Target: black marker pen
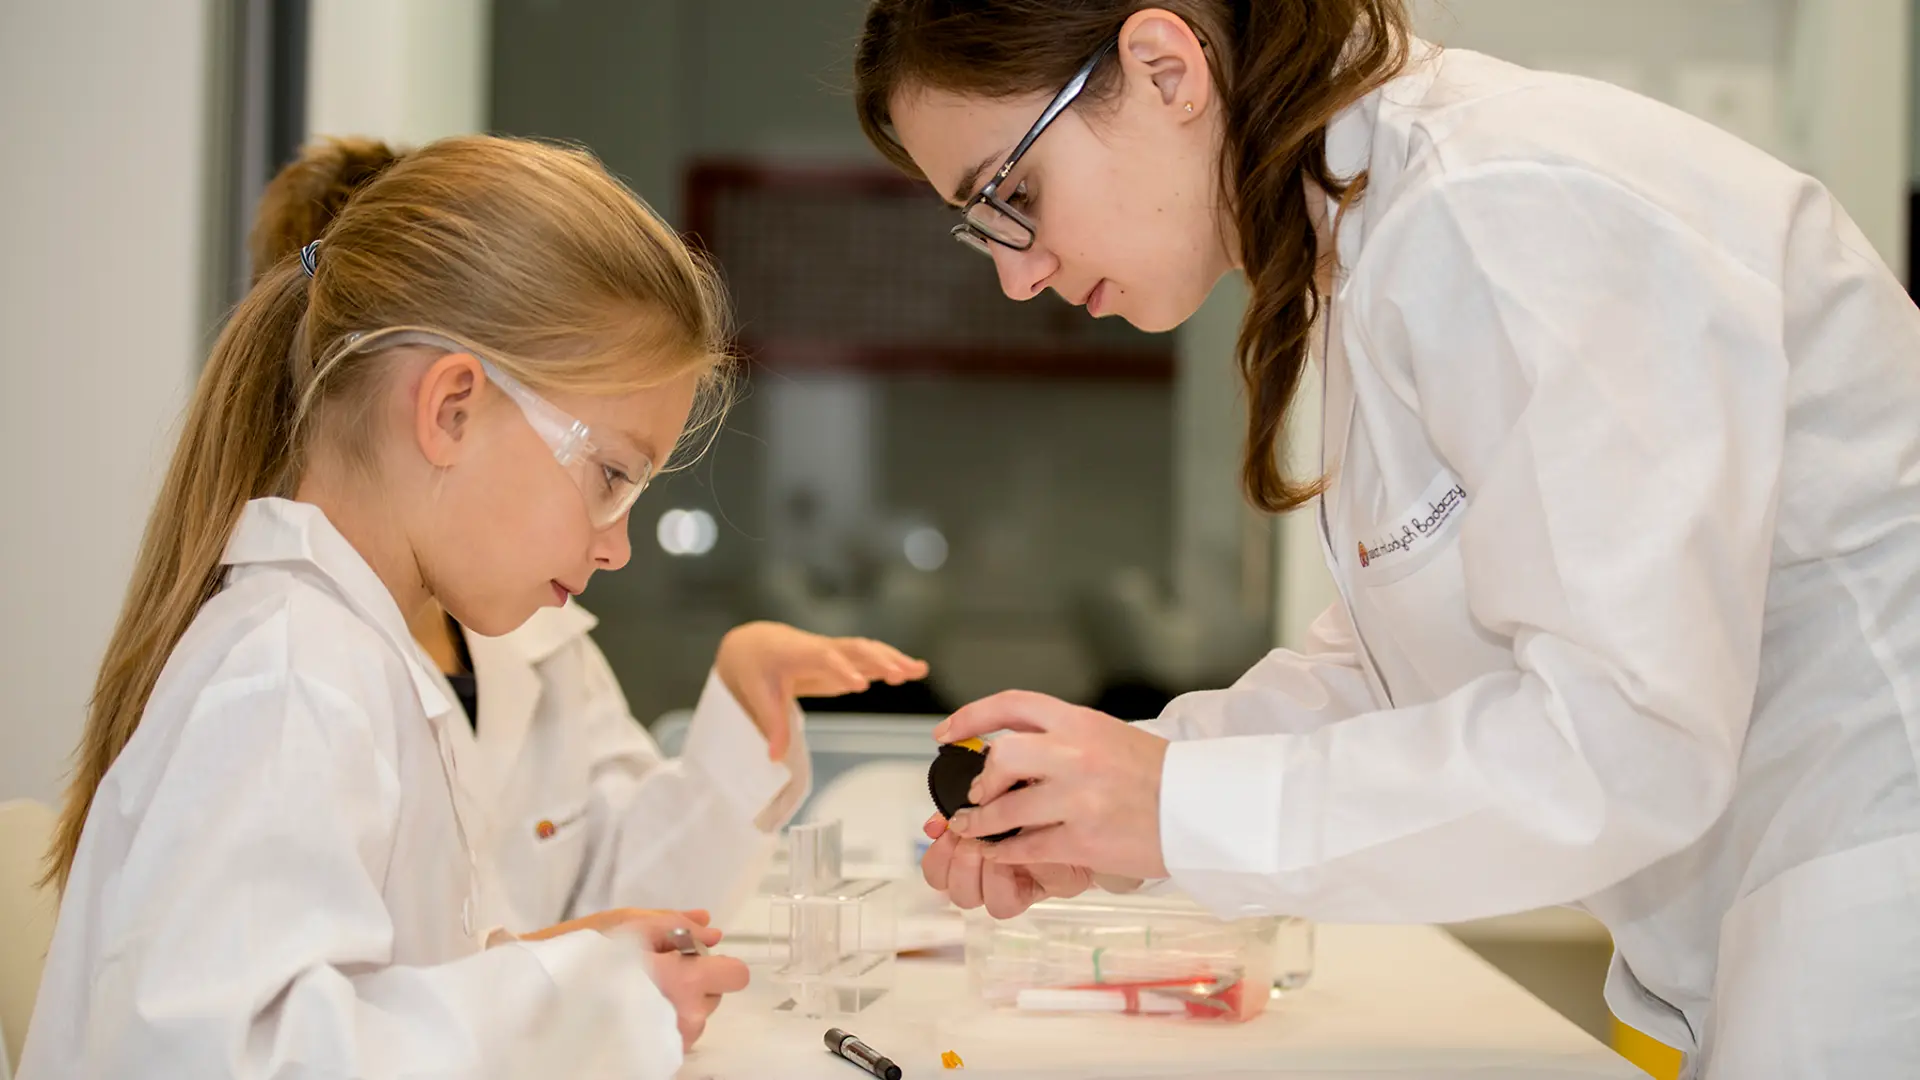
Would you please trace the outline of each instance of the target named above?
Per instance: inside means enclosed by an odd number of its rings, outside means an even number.
[[[881,1080],[901,1080],[902,1070],[889,1059],[879,1054],[851,1034],[834,1027],[825,1033],[825,1042],[828,1049],[837,1055],[861,1067]]]

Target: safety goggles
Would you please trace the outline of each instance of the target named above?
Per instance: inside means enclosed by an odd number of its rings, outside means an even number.
[[[595,443],[590,427],[546,400],[473,348],[443,334],[419,328],[394,327],[354,337],[341,355],[377,347],[422,346],[474,356],[488,380],[511,399],[582,493],[589,518],[595,528],[606,528],[623,520],[655,474],[654,464],[636,450],[618,452]]]

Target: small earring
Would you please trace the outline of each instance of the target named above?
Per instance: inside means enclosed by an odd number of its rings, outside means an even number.
[[[1187,102],[1184,106],[1185,113],[1192,114],[1194,110],[1194,106],[1192,102]]]

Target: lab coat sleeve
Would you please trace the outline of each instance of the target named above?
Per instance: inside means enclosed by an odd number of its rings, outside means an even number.
[[[1416,406],[1432,444],[1470,493],[1458,543],[1472,621],[1511,642],[1515,667],[1477,677],[1436,700],[1371,712],[1309,732],[1174,743],[1166,757],[1161,821],[1166,860],[1177,880],[1218,910],[1279,910],[1328,919],[1421,922],[1462,920],[1580,899],[1610,886],[1701,838],[1728,804],[1756,687],[1785,426],[1786,368],[1781,295],[1769,278],[1638,195],[1579,168],[1516,164],[1477,167],[1400,198],[1376,226],[1342,301],[1350,305],[1344,339]]]
[[[1357,639],[1344,607],[1335,602],[1312,622],[1299,649],[1275,649],[1226,690],[1193,692],[1179,696],[1157,718],[1139,725],[1169,740],[1196,740],[1238,735],[1306,732],[1378,707],[1359,662]]]
[[[639,947],[592,933],[500,947],[432,966],[395,964],[396,928],[382,892],[394,845],[402,793],[393,738],[336,689],[272,677],[210,685],[185,723],[122,866],[106,885],[97,914],[102,952],[89,988],[83,1060],[54,1066],[52,1075],[274,1077],[505,1077],[505,1063],[576,1053],[550,1036],[599,1017],[606,1075],[666,1080],[679,1067],[681,1051],[673,1009],[652,985]]]
[[[791,706],[789,750],[782,761],[770,761],[764,736],[715,672],[709,675],[678,759],[663,760],[656,744],[632,716],[607,661],[589,639],[584,639],[592,751],[591,848],[569,918],[613,907],[708,910],[722,927],[763,877],[778,834],[808,794],[811,772],[801,710]]]

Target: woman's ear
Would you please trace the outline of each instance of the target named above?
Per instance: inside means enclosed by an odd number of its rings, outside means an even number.
[[[1215,95],[1204,47],[1188,22],[1165,9],[1149,8],[1135,12],[1124,24],[1119,35],[1118,50],[1129,91],[1136,89],[1177,122],[1187,122],[1205,115]]]
[[[483,376],[477,358],[465,353],[449,353],[438,358],[422,373],[415,398],[413,414],[416,439],[424,457],[436,468],[450,467],[462,457],[468,448],[475,391]]]

